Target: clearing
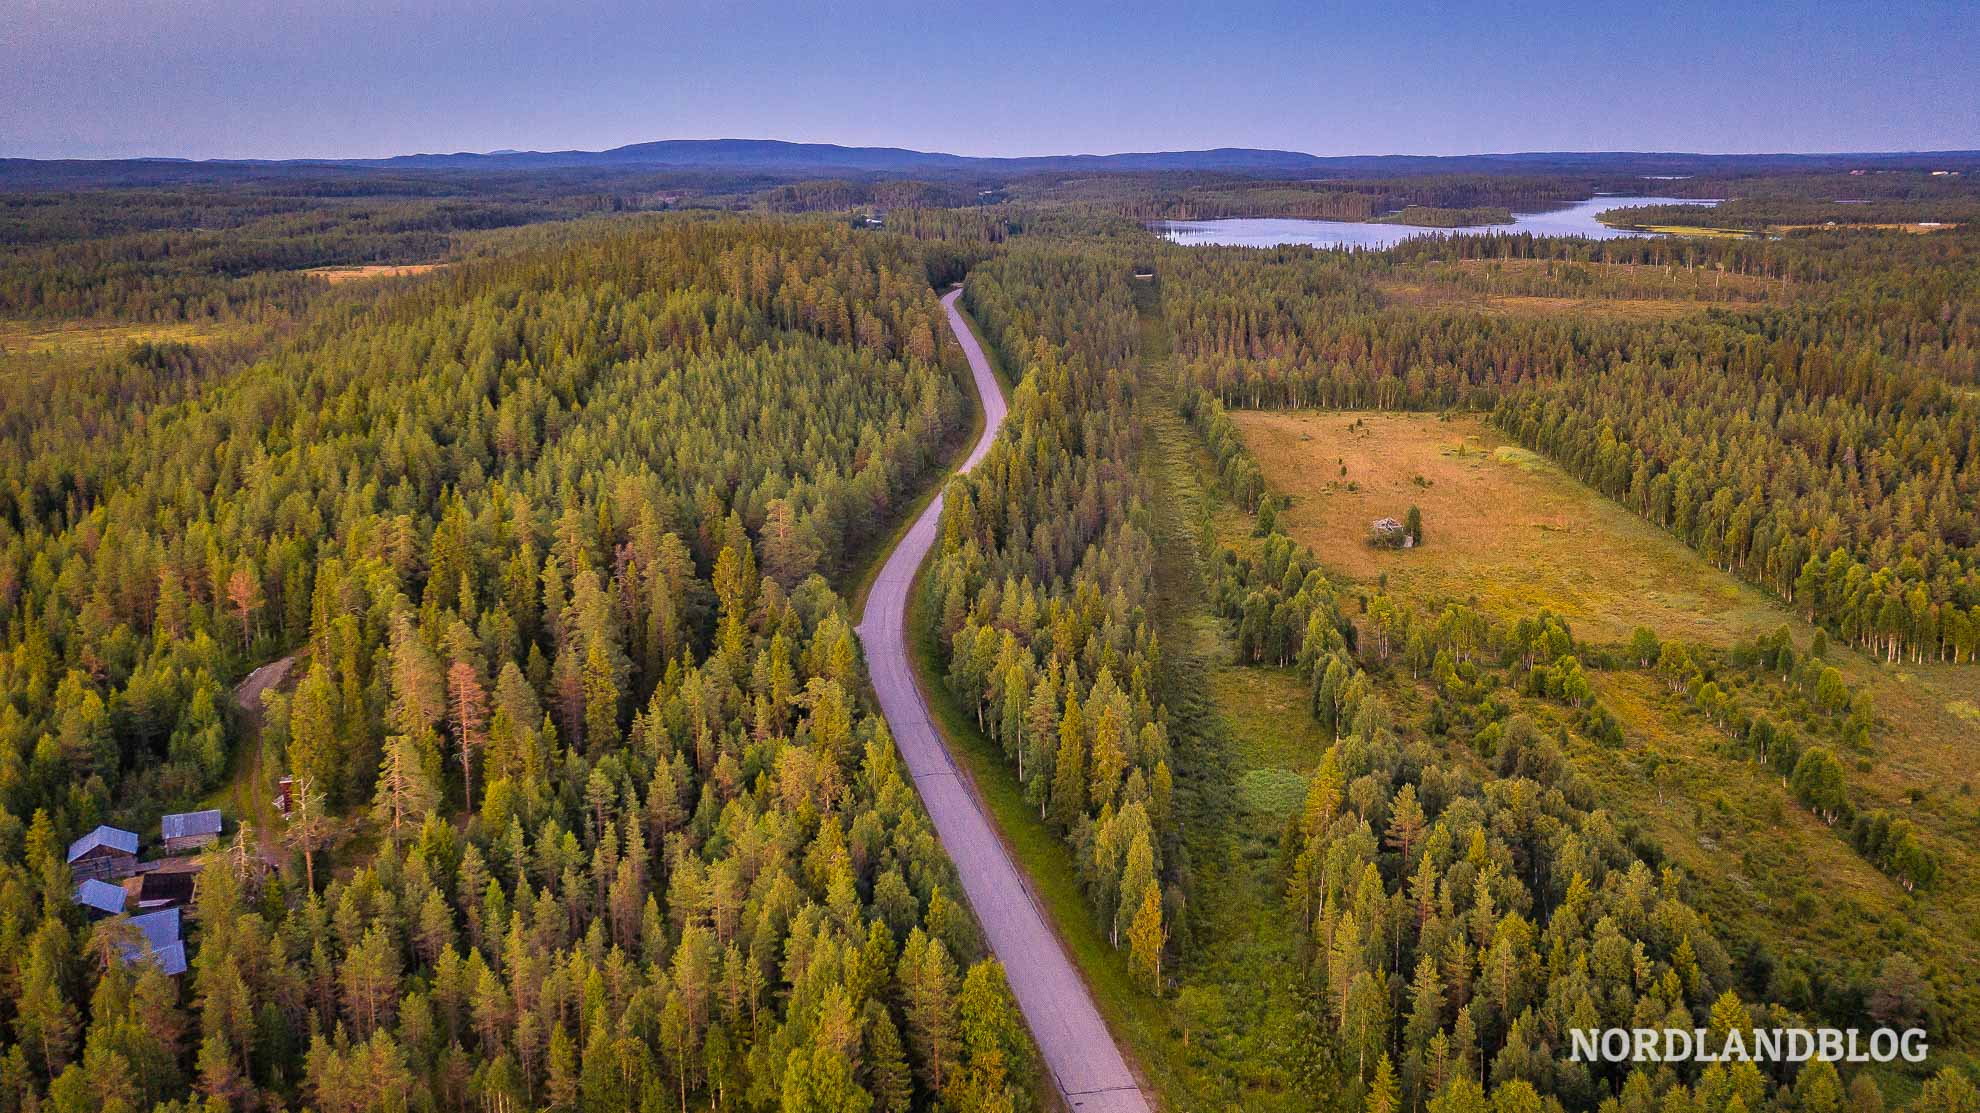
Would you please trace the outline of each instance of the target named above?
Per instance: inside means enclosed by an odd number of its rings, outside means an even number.
[[[328,266],[307,269],[304,273],[320,277],[333,285],[354,281],[419,275],[445,267],[445,263],[424,263],[420,264],[377,264]]]
[[[0,355],[85,355],[118,353],[130,344],[148,341],[172,341],[195,344],[214,339],[224,331],[222,326],[197,322],[140,323],[103,321],[83,321],[61,322],[16,319],[0,321]]]
[[[1666,320],[1695,314],[1713,306],[1748,306],[1780,300],[1787,292],[1781,283],[1764,278],[1685,266],[1528,259],[1474,259],[1402,266],[1377,279],[1378,288],[1391,299],[1417,308],[1477,312],[1495,316],[1528,317],[1578,316],[1637,321]]]
[[[1491,613],[1516,617],[1546,606],[1568,619],[1578,637],[1595,642],[1622,642],[1641,624],[1661,635],[1718,646],[1773,630],[1786,619],[1770,596],[1723,574],[1670,535],[1582,485],[1548,460],[1513,444],[1478,417],[1380,413],[1232,411],[1272,490],[1292,498],[1281,520],[1290,535],[1313,548],[1327,567],[1363,581],[1386,576],[1390,592],[1423,603],[1472,600]],[[1413,504],[1423,512],[1425,546],[1411,550],[1384,550],[1364,543],[1372,520],[1403,516]]]

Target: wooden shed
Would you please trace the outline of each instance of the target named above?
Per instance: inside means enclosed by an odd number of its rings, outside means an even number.
[[[222,826],[222,814],[217,809],[166,815],[161,819],[161,833],[163,849],[168,854],[182,853],[207,846],[218,839]]]
[[[70,844],[67,859],[72,877],[77,880],[114,880],[130,876],[137,871],[138,836],[133,832],[103,825]]]

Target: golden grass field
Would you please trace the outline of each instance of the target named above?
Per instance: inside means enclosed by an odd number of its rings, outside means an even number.
[[[332,266],[307,269],[305,273],[321,277],[333,285],[354,281],[383,278],[411,276],[425,273],[441,268],[447,264],[426,263],[422,264],[389,265],[385,264]]]
[[[1290,536],[1311,546],[1327,567],[1363,581],[1386,576],[1391,592],[1424,603],[1475,600],[1488,612],[1514,617],[1548,607],[1567,618],[1578,637],[1599,642],[1624,641],[1638,625],[1648,625],[1663,635],[1719,646],[1778,627],[1783,614],[1769,597],[1718,572],[1679,541],[1582,485],[1546,459],[1512,444],[1476,416],[1369,413],[1240,411],[1233,413],[1271,488],[1292,498],[1282,520]],[[1416,550],[1385,550],[1365,544],[1369,523],[1380,517],[1402,518],[1412,504],[1423,512],[1426,545]]]
[[[220,334],[220,329],[210,324],[180,322],[170,323],[142,323],[77,321],[56,323],[26,320],[0,320],[0,355],[100,354],[120,351],[129,344],[147,341],[174,341],[195,344],[213,339]]]

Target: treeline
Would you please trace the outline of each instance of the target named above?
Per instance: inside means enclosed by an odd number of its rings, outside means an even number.
[[[40,195],[0,195],[6,207],[0,238],[0,314],[38,318],[111,318],[150,322],[265,319],[295,314],[325,287],[319,278],[294,272],[334,264],[433,262],[446,256],[463,234],[576,215],[579,210],[566,203],[466,199],[414,200],[395,198],[353,200],[196,193],[172,199],[150,198],[140,191],[129,215],[102,207],[129,194],[79,193],[50,201]]]
[[[999,742],[1016,769],[1026,797],[1067,841],[1097,917],[1144,987],[1158,992],[1170,939],[1180,939],[1187,878],[1175,812],[1166,717],[1156,685],[1160,652],[1150,620],[1152,542],[1142,522],[1142,496],[1132,457],[1138,437],[1130,378],[1115,369],[1133,352],[1136,317],[1123,263],[1064,248],[1015,246],[973,271],[964,298],[1006,367],[1026,369],[1012,394],[1005,430],[981,464],[947,490],[938,545],[925,582],[951,687],[989,737]]]
[[[1716,303],[1736,305],[1783,301],[1795,297],[1802,290],[1783,281],[1668,260],[1661,262],[1613,262],[1559,258],[1483,258],[1463,260],[1427,260],[1400,267],[1382,278],[1487,295],[1588,299],[1650,300],[1708,305]]]
[[[867,207],[889,210],[898,208],[955,209],[979,203],[983,191],[971,183],[936,182],[890,179],[864,180],[820,179],[766,187],[752,195],[755,204],[770,212],[799,213]]]
[[[1424,311],[1386,305],[1368,278],[1389,264],[1336,252],[1173,249],[1162,258],[1164,310],[1175,328],[1185,381],[1230,405],[1485,409],[1521,443],[1549,454],[1585,481],[1681,537],[1722,567],[1766,586],[1838,634],[1890,658],[1971,660],[1980,631],[1980,408],[1965,387],[1980,355],[1963,292],[1980,283],[1980,266],[1930,248],[1915,262],[1913,292],[1900,294],[1897,271],[1911,254],[1891,246],[1876,252],[1848,252],[1858,277],[1785,304],[1653,323],[1562,317],[1532,319]]]
[[[1373,218],[1377,223],[1393,223],[1424,227],[1461,228],[1513,223],[1514,217],[1510,210],[1500,206],[1466,207],[1443,207],[1419,205],[1409,205],[1398,211]]]
[[[1966,225],[1980,218],[1980,197],[1969,195],[1926,200],[1815,200],[1774,198],[1732,199],[1710,207],[1691,205],[1627,206],[1605,212],[1602,219],[1611,225],[1633,227],[1688,227],[1741,229],[1756,232],[1890,224]]]
[[[1031,1105],[1035,1056],[996,966],[985,962],[953,877],[878,718],[864,702],[852,625],[820,573],[845,570],[852,537],[879,532],[964,426],[961,359],[943,344],[927,258],[918,244],[820,223],[670,220],[492,260],[378,300],[372,311],[190,397],[153,406],[122,444],[123,465],[68,518],[25,504],[0,529],[0,691],[0,1106],[403,1108],[409,1094],[435,1108],[1012,1109]],[[265,701],[267,761],[296,775],[294,814],[279,833],[240,828],[203,872],[183,985],[115,958],[128,921],[82,922],[62,854],[68,842],[100,821],[153,831],[159,811],[192,804],[226,772],[234,738],[224,683],[267,656],[295,651],[296,689]]]
[[[1240,217],[1275,217],[1361,221],[1410,207],[1446,210],[1478,209],[1535,211],[1555,207],[1590,196],[1593,187],[1588,181],[1554,177],[1518,177],[1494,175],[1428,175],[1381,179],[1339,179],[1322,182],[1293,182],[1212,174],[1150,173],[1021,180],[1011,185],[1012,197],[1036,205],[1072,204],[1136,220],[1201,220]]]

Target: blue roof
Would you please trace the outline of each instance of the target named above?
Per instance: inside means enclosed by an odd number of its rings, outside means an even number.
[[[184,942],[175,942],[161,949],[155,949],[153,953],[154,959],[162,973],[171,976],[184,974],[188,967]]]
[[[222,826],[222,813],[216,809],[165,815],[161,821],[162,838],[167,839],[181,838],[220,833]]]
[[[137,928],[144,940],[143,945],[125,945],[122,949],[124,961],[128,964],[144,958],[148,949],[151,958],[166,975],[182,974],[187,968],[184,945],[180,937],[180,909],[172,908],[130,917],[130,923]]]
[[[138,836],[133,832],[103,825],[70,844],[67,860],[72,863],[89,852],[99,847],[107,847],[129,854],[136,855],[138,847]]]
[[[180,940],[180,909],[171,908],[130,917],[132,925],[137,928],[155,951]]]
[[[112,915],[122,912],[125,906],[126,894],[121,886],[94,879],[88,879],[78,885],[73,898],[76,903]]]

